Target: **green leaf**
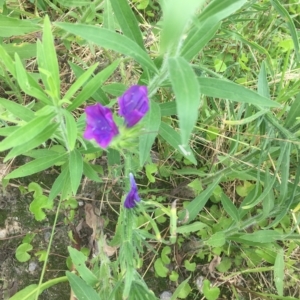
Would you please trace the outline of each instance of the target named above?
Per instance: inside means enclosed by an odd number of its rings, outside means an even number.
[[[65,7],[73,7],[77,8],[78,7],[91,5],[91,1],[89,0],[58,0],[57,2],[61,5]]]
[[[85,72],[81,74],[79,78],[76,79],[76,80],[71,86],[65,94],[63,98],[70,101],[72,97],[80,87],[84,85],[92,75],[97,67],[98,67],[98,63],[94,64],[86,70],[85,71]]]
[[[36,32],[42,29],[41,28],[37,23],[30,21],[32,20],[26,20],[17,18],[13,18],[0,14],[0,26],[1,30],[0,33],[0,37],[7,37],[23,35],[28,33],[35,32]]]
[[[16,252],[16,259],[20,262],[25,262],[27,261],[32,257],[27,253],[33,249],[32,245],[27,243],[23,243],[17,247]]]
[[[283,249],[280,249],[277,254],[274,266],[274,280],[278,295],[283,297],[284,281],[284,275],[285,277],[284,270],[285,266],[284,261],[284,253]]]
[[[191,149],[188,146],[188,149],[184,149],[180,146],[181,142],[181,138],[179,134],[171,127],[162,121],[160,127],[159,131],[159,135],[165,140],[175,149],[191,162],[196,165],[198,163],[197,162]]]
[[[261,67],[258,79],[258,86],[257,91],[258,89],[258,94],[262,96],[270,99],[271,98],[270,95],[269,87],[267,79],[267,75],[266,71],[265,62],[263,62],[261,66]]]
[[[176,102],[174,101],[170,101],[168,102],[160,103],[159,106],[160,106],[161,116],[168,116],[175,115],[176,113]]]
[[[53,207],[53,201],[49,201],[47,197],[43,195],[43,191],[39,184],[35,183],[36,182],[31,182],[28,187],[28,191],[30,192],[34,192],[34,199],[31,203],[29,209],[34,215],[37,221],[41,221],[45,219],[46,215],[43,210],[44,209],[52,209]]]
[[[100,72],[87,82],[87,83],[83,88],[78,94],[73,101],[72,104],[69,105],[67,109],[69,111],[73,110],[80,106],[82,104],[95,93],[98,91],[101,86],[113,73],[118,66],[120,62],[120,60],[115,60],[114,62]]]
[[[193,272],[194,272],[196,268],[196,263],[194,262],[195,263],[191,263],[187,260],[184,261],[184,265],[186,269],[187,270]]]
[[[9,55],[5,49],[3,45],[0,44],[0,56],[1,60],[4,64],[6,68],[13,76],[14,77],[16,77],[15,67],[14,63],[12,59]]]
[[[38,258],[38,261],[41,262],[45,261],[48,257],[47,252],[46,250],[40,250],[39,252],[38,250],[35,254],[35,256],[39,257]]]
[[[83,162],[83,174],[90,179],[96,182],[102,182],[102,179],[100,178],[98,174],[89,163],[85,162]]]
[[[220,181],[222,176],[220,176],[216,178],[213,183],[212,183],[198,196],[187,205],[186,210],[188,211],[189,219],[188,217],[188,222],[190,222],[196,218],[198,214],[202,209],[205,205],[208,200],[213,193],[215,188],[218,184]]]
[[[145,128],[145,132],[139,136],[139,154],[140,164],[141,168],[144,165],[148,158],[153,144],[158,133],[161,122],[161,114],[159,105],[153,101],[151,101],[151,105],[150,110],[147,114],[143,120],[143,127]]]
[[[13,57],[15,53],[18,53],[18,55],[22,60],[24,59],[28,59],[36,56],[36,44],[34,43],[35,44],[23,42],[19,44],[14,43],[1,45],[3,46],[3,47],[10,56]]]
[[[86,264],[87,258],[83,253],[69,246],[68,245],[68,250],[70,254],[73,263],[75,267],[79,274],[86,283],[90,286],[96,286],[99,281],[95,275],[93,274],[91,270],[87,268]]]
[[[135,16],[130,7],[127,0],[110,0],[111,5],[115,14],[117,20],[122,30],[123,34],[129,38],[134,41],[142,48],[144,48],[144,46],[141,32],[139,28],[138,23]]]
[[[23,91],[27,94],[41,101],[45,104],[51,104],[51,102],[46,95],[41,87],[31,76],[25,69],[20,58],[16,52],[15,55],[15,68],[16,72],[15,72],[18,83]]]
[[[285,127],[287,128],[291,128],[296,122],[300,115],[300,94],[299,92],[296,96],[296,97],[292,104],[286,117],[285,123]]]
[[[276,102],[264,97],[253,91],[235,83],[221,79],[211,78],[202,78],[204,77],[198,79],[200,86],[200,92],[208,96],[217,98],[226,99],[243,103],[253,104],[262,107],[280,107],[281,105]]]
[[[10,179],[14,178],[25,177],[29,175],[31,175],[44,170],[50,167],[59,162],[61,163],[61,162],[65,160],[66,156],[66,154],[65,153],[61,154],[57,154],[50,156],[49,156],[45,159],[44,157],[36,159],[24,165],[13,171],[4,178],[6,179]]]
[[[160,36],[161,36],[160,45],[160,50],[161,54],[168,52],[175,54],[178,47],[181,43],[181,40],[186,29],[197,10],[204,4],[205,0],[193,0],[182,2],[184,1],[172,1],[168,0],[161,3],[163,13],[162,30]]]
[[[22,299],[31,300],[35,300],[36,298],[36,294],[34,291],[37,289],[38,285],[36,284],[32,284],[25,287],[25,288],[19,291],[11,297],[10,296],[9,300],[18,300]],[[40,294],[42,291],[43,290],[40,290]],[[32,293],[33,292],[35,293]]]
[[[53,205],[53,203],[49,202],[47,197],[43,195],[40,195],[34,198],[34,199],[31,203],[29,209],[34,215],[34,216],[37,221],[41,221],[45,219],[46,218],[46,214],[44,213],[43,209],[52,209]]]
[[[77,191],[81,181],[83,170],[83,161],[81,153],[76,149],[74,149],[74,150],[70,152],[69,161],[69,168],[71,183],[73,195],[76,195]]]
[[[56,22],[55,25],[73,34],[81,37],[102,47],[113,50],[133,58],[146,70],[148,69],[154,72],[158,72],[153,62],[149,57],[147,53],[138,45],[126,36],[123,36],[113,31],[95,26],[90,25],[78,24],[62,23]]]
[[[16,130],[10,135],[3,140],[0,144],[0,152],[6,150],[10,148],[15,147],[32,140],[35,137],[47,127],[51,121],[51,119],[55,116],[54,112],[46,116],[41,116],[37,117],[29,122],[25,125],[21,127]]]
[[[219,22],[224,19],[228,17],[243,6],[247,1],[248,0],[225,0],[221,1],[211,1],[205,8],[198,18],[199,21],[205,21],[210,20],[215,23]]]
[[[111,5],[110,0],[104,0],[104,4],[103,21],[103,28],[110,29],[108,30],[113,30],[115,29],[115,25],[114,16]]]
[[[259,230],[255,232],[247,234],[242,234],[241,233],[240,238],[247,241],[252,241],[256,243],[263,243],[261,244],[267,243],[271,243],[278,240],[282,240],[288,235],[282,234],[273,230]]]
[[[77,298],[81,300],[92,300],[90,299],[97,300],[101,300],[101,299],[93,288],[85,283],[83,280],[74,274],[70,272],[67,271],[66,274],[70,283],[72,289]]]
[[[190,278],[190,277],[188,278],[182,282],[181,283],[176,289],[173,294],[171,298],[171,300],[177,300],[177,297],[182,299],[186,298],[189,294],[191,290],[191,288],[188,282]]]
[[[2,98],[0,98],[0,105],[2,106],[16,117],[27,122],[31,121],[34,117],[34,112],[33,112],[29,109],[28,108],[13,101]]]
[[[147,164],[145,167],[146,171],[146,175],[149,181],[149,182],[154,183],[155,181],[155,177],[151,174],[155,174],[157,171],[158,170],[157,165],[152,163],[153,164]]]
[[[55,123],[48,126],[40,133],[31,140],[24,143],[11,149],[10,151],[4,159],[4,162],[12,158],[25,153],[39,146],[51,137],[59,126],[59,124]]]
[[[165,267],[163,263],[161,258],[158,258],[154,263],[154,267],[155,271],[159,277],[167,277],[168,272],[169,272],[168,268]]]
[[[221,201],[224,209],[228,214],[235,222],[239,222],[240,219],[238,209],[236,207],[224,192],[223,194],[222,192],[221,197]]]
[[[203,284],[202,291],[207,300],[214,300],[218,299],[218,298],[220,294],[220,289],[217,287],[211,287],[210,281],[206,279],[203,282]]]
[[[49,201],[52,201],[57,195],[63,191],[65,185],[69,183],[69,176],[68,163],[66,163],[62,166],[62,170],[58,177],[55,180],[50,191],[49,197]],[[62,197],[60,197],[64,200],[66,198]]]
[[[215,233],[207,240],[205,244],[212,247],[216,248],[217,247],[222,247],[226,242],[226,237],[224,233],[225,232],[220,231]]]
[[[197,121],[198,117],[198,112],[200,104],[200,96],[199,85],[193,70],[187,61],[180,57],[174,58],[169,58],[168,62],[168,66],[170,78],[172,85],[176,98],[177,113],[179,120],[179,124],[181,135],[182,148],[187,148],[189,143],[189,139],[193,129]]]
[[[67,138],[68,144],[68,148],[70,151],[74,150],[77,138],[77,134],[78,130],[77,129],[77,125],[75,120],[72,114],[68,111],[64,109],[62,111],[63,115],[64,114],[66,125]]]
[[[38,39],[37,46],[37,57],[39,69],[43,82],[46,88],[47,93],[50,95],[56,105],[60,97],[60,77],[58,63],[56,53],[55,46],[52,34],[50,21],[48,15],[45,16],[44,21],[43,35],[42,44]]]
[[[162,262],[167,265],[168,263],[169,265],[171,261],[168,255],[171,253],[171,248],[169,246],[165,246],[162,250],[161,257]]]
[[[293,40],[295,51],[297,57],[298,63],[300,60],[300,50],[298,33],[292,18],[288,12],[282,4],[277,0],[270,0],[271,3],[281,16],[286,22]]]
[[[193,223],[186,225],[182,225],[184,226],[177,227],[176,232],[180,234],[187,234],[192,232],[196,232],[208,226],[204,223],[200,222],[193,222]]]
[[[208,22],[202,23],[204,24],[201,23],[194,27],[193,28],[189,33],[183,44],[183,46],[181,52],[181,56],[182,56],[188,61],[190,60],[201,51],[208,42],[213,38],[220,27],[220,23],[207,21]]]

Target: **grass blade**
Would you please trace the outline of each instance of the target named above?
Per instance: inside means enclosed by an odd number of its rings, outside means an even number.
[[[278,0],[270,0],[271,3],[281,16],[287,23],[287,25],[289,28],[292,38],[293,41],[296,54],[297,60],[300,61],[300,52],[299,39],[298,35],[297,30],[293,21],[291,17],[288,12]]]
[[[211,97],[227,99],[234,101],[256,105],[260,107],[280,107],[281,105],[276,102],[269,99],[260,95],[254,91],[253,91],[242,86],[232,82],[214,78],[199,78],[198,80],[200,85],[200,89],[201,93]]]

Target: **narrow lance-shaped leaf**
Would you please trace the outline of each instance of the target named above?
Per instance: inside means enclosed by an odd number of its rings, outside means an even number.
[[[274,266],[274,279],[276,288],[279,296],[283,296],[284,280],[284,275],[285,277],[284,270],[285,265],[284,262],[284,252],[282,248],[281,248],[277,254]]]
[[[27,122],[31,121],[34,117],[34,112],[29,109],[26,107],[15,102],[11,100],[3,99],[5,98],[0,98],[0,105],[2,106],[10,112],[15,116],[21,120],[23,120]]]
[[[133,41],[127,37],[119,34],[110,30],[90,25],[79,24],[61,23],[55,23],[55,25],[71,33],[81,37],[84,39],[94,43],[105,48],[110,49],[128,56],[136,60],[146,70],[150,70],[153,72],[157,72],[157,68],[155,66],[153,62],[145,51],[137,44]]]
[[[143,121],[145,131],[140,135],[139,142],[140,164],[140,166],[143,166],[149,156],[150,151],[154,141],[158,133],[159,127],[160,127],[161,119],[160,107],[159,106],[156,102],[152,101],[151,103],[150,110],[145,117]]]
[[[181,135],[181,139],[182,147],[185,149],[189,143],[189,139],[193,129],[197,121],[198,117],[198,111],[200,103],[200,94],[199,85],[195,74],[191,67],[187,61],[180,57],[174,58],[169,58],[168,62],[168,66],[170,78],[172,85],[176,98],[177,114],[178,114],[180,131]]]
[[[46,87],[48,93],[52,98],[52,99],[56,105],[60,97],[60,79],[58,63],[56,53],[55,47],[51,30],[51,26],[50,21],[47,15],[44,20],[43,38],[42,42],[38,41],[37,44],[37,57],[38,61],[39,69],[43,82]]]
[[[221,175],[215,179],[213,183],[212,183],[198,196],[187,205],[186,209],[188,212],[188,222],[190,222],[195,219],[198,214],[202,209],[212,194],[215,188],[218,184],[220,181],[222,176]]]
[[[12,148],[5,158],[4,161],[5,162],[10,159],[17,156],[25,153],[39,146],[51,137],[59,126],[56,122],[45,127],[45,129],[32,139],[17,146]]]
[[[78,299],[85,300],[91,300],[91,299],[95,300],[99,300],[101,299],[93,288],[85,283],[81,278],[72,273],[67,271],[66,274],[70,283],[71,287],[75,294]]]
[[[3,151],[8,149],[14,147],[18,146],[31,140],[46,128],[49,124],[51,120],[54,116],[54,113],[51,113],[50,115],[37,117],[25,125],[21,127],[16,130],[10,135],[3,140],[0,144],[0,151]]]
[[[19,57],[17,53],[15,53],[15,64],[16,76],[18,83],[23,91],[27,94],[36,98],[43,102],[45,104],[51,104],[51,102],[40,86],[38,84],[30,75],[25,69],[20,58]]]
[[[57,154],[52,156],[48,156],[46,160],[43,156],[43,158],[39,158],[32,161],[24,165],[13,171],[4,178],[8,179],[24,177],[31,175],[44,170],[50,167],[59,162],[60,163],[64,161],[66,157],[66,154]]]
[[[292,18],[288,12],[282,4],[277,0],[271,0],[270,2],[287,23],[288,26],[292,37],[295,49],[297,60],[300,61],[300,50],[298,33]]]
[[[77,125],[75,120],[72,114],[66,110],[62,110],[63,113],[65,118],[66,131],[67,135],[68,148],[71,152],[74,149],[77,138]]]
[[[198,8],[199,8],[204,4],[205,0],[200,0],[178,1],[167,0],[162,2],[163,17],[162,26],[160,45],[160,53],[170,52],[175,55],[178,47],[181,43],[181,40],[186,29],[193,16]]]
[[[72,103],[68,106],[67,111],[71,111],[78,107],[82,104],[90,97],[95,93],[98,91],[101,86],[113,73],[118,66],[120,62],[120,60],[116,60],[100,72],[97,74],[86,83],[82,89],[75,98]]]
[[[204,78],[202,77],[198,79],[200,86],[201,93],[202,93],[208,96],[213,97],[224,99],[256,105],[260,107],[280,107],[280,104],[267,98],[262,96],[255,92],[242,86],[232,82],[220,79],[212,78]]]
[[[13,18],[6,16],[2,13],[0,16],[0,26],[1,30],[0,33],[0,37],[6,37],[23,35],[31,32],[35,32],[40,30],[41,28],[39,25],[29,20],[26,20],[17,18]]]
[[[173,148],[177,150],[186,158],[194,164],[197,165],[197,162],[191,149],[190,148],[186,149],[183,149],[179,147],[181,142],[181,139],[179,134],[170,126],[163,122],[162,121],[160,127],[159,131],[159,135],[170,144]]]
[[[83,170],[83,161],[81,153],[77,150],[75,149],[70,153],[69,162],[69,168],[71,184],[73,195],[76,195],[78,187],[79,187],[81,181]]]
[[[200,52],[203,48],[214,36],[220,26],[220,21],[228,17],[245,4],[247,0],[224,0],[222,1],[211,1],[203,10],[200,14],[198,18],[195,22],[195,26],[193,26],[183,44],[181,54],[188,60],[192,59],[196,55]]]
[[[141,48],[144,48],[144,46],[141,32],[139,28],[138,23],[135,16],[130,7],[127,0],[110,0],[110,2],[116,17],[124,35],[126,36],[137,43]]]

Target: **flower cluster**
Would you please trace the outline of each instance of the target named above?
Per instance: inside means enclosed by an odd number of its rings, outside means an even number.
[[[113,119],[112,113],[110,109],[98,103],[94,105],[86,107],[85,112],[87,117],[86,128],[84,134],[84,138],[90,140],[94,139],[102,148],[108,147],[114,137],[119,134],[118,128]],[[149,109],[148,91],[146,86],[142,86],[134,85],[129,88],[122,96],[118,98],[119,108],[119,115],[123,117],[127,128],[131,128],[143,118]]]

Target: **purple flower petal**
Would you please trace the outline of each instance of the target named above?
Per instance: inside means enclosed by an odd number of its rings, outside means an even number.
[[[148,91],[146,86],[133,85],[120,97],[118,98],[119,106],[119,115],[125,117],[126,126],[129,128],[133,126],[140,121],[141,117],[142,119],[149,109]]]
[[[129,174],[130,180],[130,184],[131,188],[129,192],[126,197],[124,204],[124,207],[129,209],[135,207],[137,201],[138,202],[141,200],[138,194],[138,190],[134,177],[132,173]]]
[[[101,105],[98,103],[94,105],[85,108],[86,118],[86,128],[83,137],[86,139],[90,140],[94,139],[102,148],[106,148],[110,143],[114,137],[119,133],[118,129],[113,119],[112,113],[110,109]]]

